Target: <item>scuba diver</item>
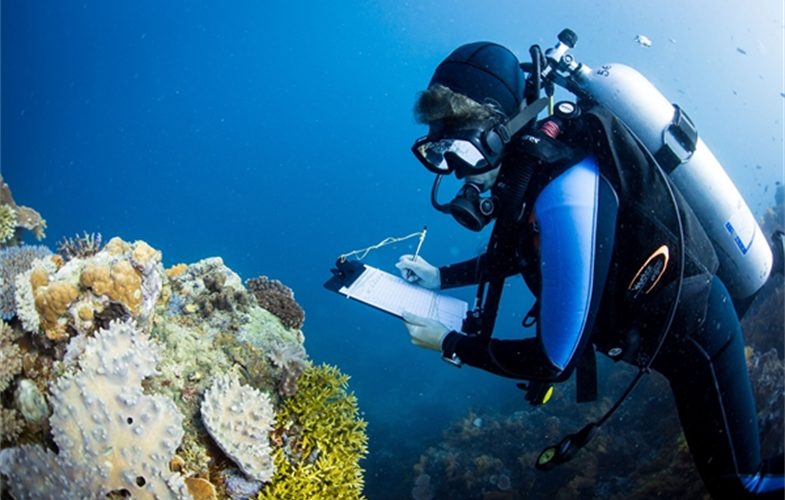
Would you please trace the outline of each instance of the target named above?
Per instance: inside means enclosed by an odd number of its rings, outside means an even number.
[[[596,399],[595,350],[640,369],[622,397],[603,418],[541,453],[536,468],[547,471],[575,456],[628,395],[642,375],[652,369],[668,378],[687,442],[701,476],[713,498],[783,498],[783,458],[761,459],[756,410],[747,370],[739,318],[772,272],[782,272],[782,234],[776,235],[773,253],[750,211],[683,111],[670,103],[637,71],[622,65],[606,65],[596,71],[576,62],[568,52],[578,37],[564,29],[557,45],[544,53],[537,45],[529,49],[533,62],[521,64],[513,53],[496,43],[480,42],[460,46],[438,65],[427,89],[419,94],[414,109],[416,121],[429,126],[428,135],[417,140],[411,149],[420,162],[437,176],[430,195],[433,206],[475,232],[494,223],[488,246],[482,256],[438,268],[419,257],[404,254],[396,265],[406,280],[433,290],[478,285],[474,307],[463,322],[462,331],[452,331],[437,321],[404,313],[404,322],[415,345],[441,352],[444,360],[459,367],[464,364],[524,382],[518,384],[531,404],[543,404],[554,386],[575,373],[579,402]],[[493,339],[492,334],[505,279],[520,273],[537,301],[523,321],[525,327],[536,325],[536,336],[518,340]],[[441,177],[453,174],[464,183],[454,198],[445,204],[438,200]],[[536,119],[553,95],[555,83],[576,95],[576,100],[557,103],[547,118]],[[699,188],[709,178],[713,189]]]

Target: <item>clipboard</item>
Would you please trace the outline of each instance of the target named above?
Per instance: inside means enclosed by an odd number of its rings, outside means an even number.
[[[460,331],[469,306],[465,301],[435,292],[413,284],[399,277],[356,261],[336,262],[337,269],[332,269],[333,277],[323,285],[327,289],[400,318],[406,312],[438,321],[452,330]]]

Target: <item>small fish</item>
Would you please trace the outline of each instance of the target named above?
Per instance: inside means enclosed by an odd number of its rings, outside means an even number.
[[[643,47],[651,47],[652,42],[649,38],[644,35],[637,35],[634,40],[635,42]]]
[[[743,55],[747,55],[747,52],[741,48],[737,48],[736,50],[741,54]]]
[[[780,95],[781,97],[785,98],[785,92],[781,92]]]

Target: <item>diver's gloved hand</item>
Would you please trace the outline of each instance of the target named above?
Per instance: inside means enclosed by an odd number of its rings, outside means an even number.
[[[435,320],[418,316],[407,312],[404,312],[402,317],[405,325],[409,331],[412,341],[416,346],[442,352],[442,341],[451,330],[444,325]]]
[[[436,290],[440,289],[440,274],[438,268],[430,264],[421,257],[414,258],[411,254],[400,256],[399,262],[394,265],[401,271],[403,278],[412,283],[417,284],[427,289]]]

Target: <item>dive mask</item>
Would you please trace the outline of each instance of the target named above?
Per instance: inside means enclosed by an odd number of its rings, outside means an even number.
[[[427,169],[436,174],[448,175],[454,172],[458,179],[487,172],[499,166],[504,148],[511,138],[536,116],[547,104],[547,99],[543,98],[527,106],[523,101],[518,112],[509,120],[486,129],[452,130],[446,131],[435,137],[430,135],[417,140],[412,147],[412,152]]]
[[[495,127],[487,131],[476,130],[460,130],[450,133],[449,137],[439,138],[423,137],[417,140],[413,146],[412,151],[421,163],[430,171],[437,174],[448,175],[454,172],[458,179],[490,171],[498,166],[504,146],[509,140],[504,127]]]

